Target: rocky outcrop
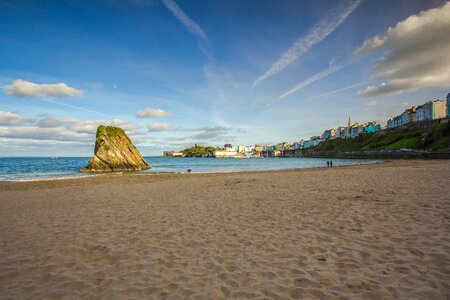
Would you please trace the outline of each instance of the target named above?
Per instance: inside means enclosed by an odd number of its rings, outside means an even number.
[[[80,170],[82,172],[103,172],[126,171],[136,171],[149,169],[150,165],[145,161],[129,138],[121,128],[110,126],[104,126],[102,125],[97,128],[96,141],[94,155],[90,160],[87,167]]]

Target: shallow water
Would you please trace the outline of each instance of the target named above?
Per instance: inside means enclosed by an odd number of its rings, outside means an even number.
[[[225,159],[203,158],[176,158],[144,157],[153,168],[142,173],[175,172],[185,172],[190,168],[193,173],[204,172],[233,172],[250,171],[273,170],[326,167],[326,162],[330,160],[325,158],[263,158],[235,159],[231,158]],[[34,180],[38,180],[50,178],[76,178],[92,176],[88,174],[80,173],[79,169],[86,166],[89,159],[88,157],[62,157],[58,158],[32,157],[26,158],[0,158],[0,181]],[[349,159],[332,159],[334,166],[361,164],[379,162],[375,160]]]

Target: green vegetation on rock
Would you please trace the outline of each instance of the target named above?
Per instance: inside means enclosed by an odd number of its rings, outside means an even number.
[[[182,151],[186,157],[212,157],[215,150],[216,152],[217,148],[215,147],[209,146],[193,145],[195,146],[185,149]]]
[[[119,135],[126,136],[125,132],[120,128],[118,127],[101,125],[97,128],[96,139],[99,139],[102,135],[106,135],[113,138],[117,137]]]
[[[408,149],[425,150],[442,150],[450,147],[450,122],[443,124],[438,124],[432,128],[412,129],[389,130],[370,134],[360,135],[354,138],[346,139],[341,138],[326,140],[314,148],[315,151],[329,151],[340,152],[363,151],[390,150]]]

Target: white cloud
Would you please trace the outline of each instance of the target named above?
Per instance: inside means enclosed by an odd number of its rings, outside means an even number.
[[[19,79],[20,80],[14,80],[12,84],[4,86],[3,89],[6,94],[18,97],[37,97],[52,98],[68,96],[71,97],[82,96],[84,92],[71,87],[64,83],[48,84],[38,84],[23,80]]]
[[[62,146],[73,150],[72,146],[88,146],[93,144],[95,140],[95,133],[97,128],[100,124],[120,127],[131,137],[134,143],[141,143],[146,142],[145,136],[147,133],[137,128],[129,122],[120,119],[106,120],[80,120],[69,117],[58,118],[47,115],[39,119],[31,118],[25,118],[17,114],[8,112],[0,111],[0,147],[5,151],[11,152],[14,147],[21,147],[28,150],[37,146],[41,147],[44,145],[50,146],[49,151],[57,151],[54,146]],[[8,143],[8,147],[4,146]]]
[[[213,127],[208,126],[204,126],[204,127],[183,128],[177,128],[176,131],[185,132],[219,132],[224,133],[228,131],[229,129],[228,127],[222,126],[211,126]]]
[[[92,135],[70,131],[62,130],[59,128],[49,128],[27,127],[0,127],[0,137],[25,139],[44,140],[69,141],[83,141],[88,142],[93,140]]]
[[[137,111],[136,113],[136,117],[139,118],[158,118],[156,117],[164,118],[168,118],[173,116],[173,115],[167,112],[162,109],[152,108],[145,108],[145,109]]]
[[[148,127],[149,131],[154,132],[158,132],[169,131],[171,129],[171,125],[167,123],[150,123],[152,124],[148,124]]]
[[[28,123],[29,120],[18,115],[10,112],[4,111],[0,111],[0,125],[7,125],[12,126],[23,125],[27,123]]]
[[[358,92],[357,96],[371,96],[388,95],[413,91],[424,88],[448,88],[450,84],[450,2],[438,8],[431,9],[409,17],[388,30],[384,35],[375,37],[366,41],[354,54],[362,55],[376,51],[382,51],[385,55],[377,64],[374,78],[385,80],[381,84],[370,86]]]
[[[148,126],[150,132],[163,132],[168,131],[181,132],[185,132],[196,133],[186,136],[179,136],[168,138],[169,140],[184,141],[194,141],[192,142],[201,141],[212,140],[224,142],[231,141],[236,137],[227,135],[231,129],[227,127],[221,126],[210,126],[187,128],[176,128],[172,129],[171,125],[166,123],[150,123]]]
[[[179,132],[187,132],[196,133],[191,135],[182,137],[178,136],[177,137],[169,138],[178,141],[187,141],[189,140],[194,142],[197,141],[202,141],[211,140],[224,142],[228,142],[232,141],[237,137],[233,136],[227,135],[231,130],[231,128],[223,126],[203,126],[205,127],[182,128],[177,128],[172,131]],[[241,128],[237,129],[238,132]]]
[[[62,126],[67,123],[71,123],[76,121],[75,119],[69,118],[65,118],[61,119],[50,117],[46,117],[36,121],[35,124],[37,127],[46,128],[54,128]]]
[[[80,120],[69,125],[68,124],[67,129],[77,132],[82,133],[95,133],[98,126],[102,124],[103,121],[99,120],[91,121],[92,120],[82,121]]]
[[[18,146],[35,147],[35,146],[46,147],[59,145],[68,146],[72,146],[89,145],[89,142],[81,141],[67,141],[45,140],[34,140],[30,139],[12,138],[0,138],[0,145],[14,145]]]
[[[350,14],[361,4],[361,0],[356,0],[351,3],[350,6],[346,7],[341,6],[337,9],[327,14],[308,32],[306,36],[302,37],[295,41],[291,48],[284,52],[278,60],[262,75],[254,81],[253,86],[254,87],[264,80],[277,74],[306,53],[315,45],[323,40],[345,21]]]
[[[287,97],[295,92],[300,90],[309,85],[333,73],[339,70],[344,66],[342,65],[336,65],[332,62],[331,62],[328,68],[320,72],[315,74],[309,78],[301,82],[291,89],[281,95],[280,95],[278,99],[281,100]]]
[[[140,135],[144,134],[144,132],[136,128],[130,123],[120,119],[115,119],[111,120],[78,120],[68,125],[67,128],[69,130],[81,133],[87,133],[91,134],[95,133],[99,125],[114,126],[119,127],[123,129],[127,135]]]
[[[163,3],[172,13],[185,27],[188,31],[195,35],[203,40],[208,41],[207,37],[205,33],[200,26],[187,15],[173,0],[162,0]]]
[[[229,136],[224,134],[220,132],[216,132],[212,131],[214,132],[204,132],[194,135],[191,137],[189,138],[196,140],[213,140],[227,142],[233,141],[236,137],[234,136]]]

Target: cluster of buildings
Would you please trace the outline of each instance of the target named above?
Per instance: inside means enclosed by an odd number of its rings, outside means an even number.
[[[354,138],[362,134],[371,134],[386,129],[390,129],[400,127],[411,123],[439,119],[450,118],[450,92],[444,100],[439,100],[429,101],[421,105],[415,106],[405,110],[404,112],[389,119],[385,127],[373,121],[362,123],[352,123],[350,117],[346,126],[340,126],[336,128],[326,130],[319,136],[313,136],[306,140],[301,140],[293,143],[283,142],[273,145],[263,145],[247,146],[241,145],[234,147],[230,144],[225,144],[223,148],[220,148],[214,152],[213,156],[219,158],[237,158],[252,157],[281,156],[285,150],[292,150],[305,149],[317,146],[322,142],[329,139],[342,138]],[[171,157],[183,156],[181,152],[164,153]]]
[[[220,148],[215,151],[214,150],[213,157],[220,158],[226,158],[237,157],[238,155],[238,151],[230,144],[225,144],[223,148]]]
[[[163,157],[183,157],[185,156],[183,152],[179,151],[164,151],[163,153]]]
[[[302,140],[295,142],[291,144],[284,142],[274,145],[261,145],[262,152],[268,152],[272,153],[272,156],[278,156],[282,154],[282,151],[288,150],[292,150],[305,149],[317,146],[322,142],[329,139],[340,138],[353,138],[361,134],[375,133],[382,130],[382,126],[373,121],[360,124],[361,123],[352,123],[350,118],[349,118],[347,126],[339,126],[338,128],[328,129],[323,132],[319,137],[319,135],[310,137],[308,140]]]
[[[402,113],[392,118],[387,121],[387,128],[394,128],[402,126],[410,123],[431,120],[442,119],[450,116],[450,109],[449,105],[450,97],[450,93],[449,93],[446,100],[439,100],[429,101],[421,105],[410,107],[412,108],[407,109]]]
[[[450,118],[450,93],[446,96],[446,100],[439,100],[429,101],[421,105],[410,107],[412,108],[407,109],[401,114],[389,119],[384,127],[374,121],[362,123],[352,123],[350,117],[347,126],[340,126],[336,128],[326,130],[319,136],[313,136],[306,140],[301,140],[292,144],[284,142],[274,145],[257,145],[254,152],[270,152],[274,156],[281,155],[282,151],[287,150],[305,149],[317,146],[323,141],[336,138],[353,138],[363,134],[371,134],[386,129],[395,128],[414,122]]]

